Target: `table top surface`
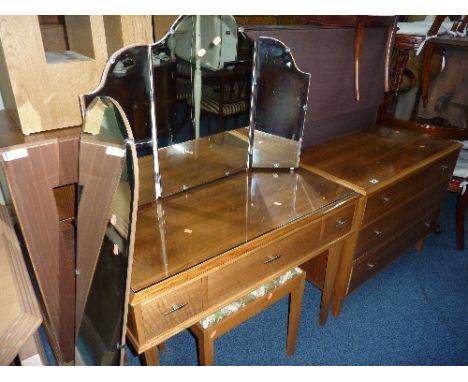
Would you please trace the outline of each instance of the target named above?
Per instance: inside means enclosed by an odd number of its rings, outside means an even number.
[[[302,169],[294,171],[261,171],[249,172],[245,171],[158,201],[142,207],[138,211],[131,287],[134,292],[141,290],[239,246],[298,219],[315,214],[320,217],[323,211],[340,205],[356,195],[353,191]]]
[[[328,177],[362,194],[369,194],[383,187],[421,167],[437,158],[458,150],[461,145],[457,142],[439,139],[433,139],[424,134],[415,132],[402,128],[396,128],[389,125],[379,125],[367,132],[356,133],[334,139],[321,144],[303,149],[301,159],[301,166]]]

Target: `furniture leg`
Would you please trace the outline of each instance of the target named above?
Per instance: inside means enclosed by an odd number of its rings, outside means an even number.
[[[339,262],[342,244],[341,241],[331,246],[329,250],[326,270],[324,286],[322,294],[322,298],[320,312],[320,325],[324,325],[327,321],[328,313],[332,295]]]
[[[143,362],[146,366],[159,366],[159,357],[158,350],[157,346],[154,347],[149,349],[143,353],[141,357]]]
[[[158,345],[157,346],[158,350],[161,352],[163,352],[167,350],[166,347],[166,342],[163,342]]]
[[[458,195],[456,211],[456,244],[458,250],[464,250],[464,231],[465,213],[468,203],[468,193],[465,192],[464,194],[460,194]]]
[[[421,97],[423,101],[423,106],[426,107],[428,102],[428,98],[430,81],[430,63],[434,50],[434,45],[428,40],[424,48],[423,57],[421,77]]]
[[[305,283],[305,279],[306,273],[304,272],[300,277],[300,281],[295,289],[291,292],[290,297],[289,317],[288,322],[287,352],[289,356],[293,355],[295,351],[298,327],[298,324],[300,320],[301,310]]]
[[[343,302],[344,301],[343,298],[335,296],[332,301],[332,314],[335,318],[339,316],[340,315]]]
[[[202,336],[199,337],[198,342],[199,361],[200,365],[205,366],[214,366],[214,340],[216,332],[215,330],[207,330],[203,332]]]

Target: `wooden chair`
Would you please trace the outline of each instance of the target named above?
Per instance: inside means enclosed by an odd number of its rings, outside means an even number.
[[[237,126],[237,117],[248,112],[250,107],[250,101],[252,70],[252,60],[245,60],[243,61],[234,61],[224,63],[223,69],[209,73],[204,72],[202,79],[203,86],[202,95],[200,106],[201,111],[216,118],[218,122],[217,131],[225,131],[225,118],[235,116]],[[208,129],[211,130],[211,125]]]
[[[301,309],[306,273],[297,267],[290,270],[284,274],[270,281],[231,304],[210,315],[191,327],[190,329],[197,338],[199,359],[201,365],[208,366],[214,364],[214,340],[259,313],[279,300],[289,294],[290,298],[287,346],[287,351],[288,355],[292,355],[295,350],[297,332]]]

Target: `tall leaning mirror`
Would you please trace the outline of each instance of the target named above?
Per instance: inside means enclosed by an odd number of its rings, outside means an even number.
[[[126,314],[131,270],[138,198],[138,170],[135,146],[133,136],[123,111],[119,104],[109,97],[96,97],[87,108],[80,142],[79,175],[79,192],[76,270],[76,316],[75,321],[76,335],[75,350],[77,365],[116,365],[123,364],[123,345],[125,341]]]

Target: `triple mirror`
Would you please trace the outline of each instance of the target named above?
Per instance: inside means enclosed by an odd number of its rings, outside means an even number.
[[[269,38],[250,39],[245,31],[239,27],[232,16],[180,16],[163,39],[152,45],[137,45],[125,48],[113,54],[106,67],[101,84],[96,91],[83,97],[84,107],[88,106],[96,96],[107,96],[117,101],[123,108],[135,137],[141,173],[154,177],[154,189],[141,194],[140,205],[250,168],[298,168],[308,91],[309,75],[298,70],[289,49],[277,40]]]

